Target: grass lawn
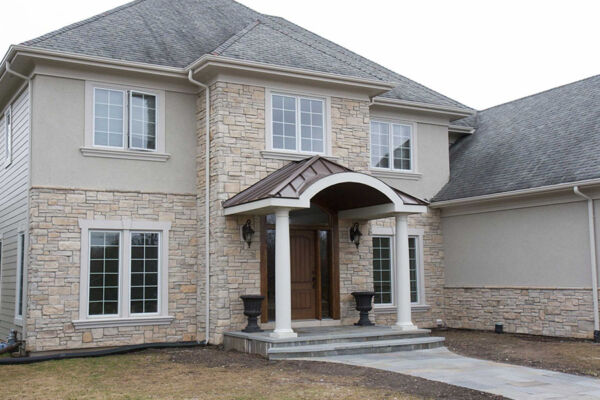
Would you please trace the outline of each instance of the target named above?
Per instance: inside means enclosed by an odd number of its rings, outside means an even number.
[[[268,361],[258,357],[210,348],[201,348],[150,350],[129,354],[103,357],[42,362],[28,365],[0,366],[0,375],[7,384],[2,385],[2,399],[258,399],[410,399],[433,398],[462,399],[499,398],[475,391],[398,374],[364,368],[306,361]]]
[[[446,337],[445,345],[452,351],[466,356],[551,370],[568,373],[600,377],[600,344],[587,340],[570,339],[517,334],[498,334],[488,331],[475,331],[451,329],[431,332],[434,335]]]

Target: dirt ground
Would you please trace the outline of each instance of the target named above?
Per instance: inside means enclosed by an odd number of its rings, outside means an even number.
[[[0,366],[0,375],[8,385],[1,385],[0,398],[7,399],[218,399],[449,399],[500,399],[501,397],[432,381],[384,371],[338,364],[304,361],[271,361],[255,356],[233,352],[226,352],[213,346],[179,349],[149,350],[142,352],[108,357],[52,361],[28,365]]]
[[[433,330],[432,335],[446,337],[445,344],[450,350],[463,355],[472,357],[558,371],[568,373],[600,377],[600,344],[587,340],[545,337],[532,335],[510,334],[497,334],[493,332],[448,329],[450,330]]]

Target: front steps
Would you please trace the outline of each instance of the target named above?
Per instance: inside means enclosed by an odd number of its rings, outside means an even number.
[[[299,328],[294,330],[299,334],[296,338],[275,339],[270,337],[268,331],[257,333],[229,332],[225,334],[224,345],[226,350],[235,350],[248,353],[261,355],[269,359],[274,360],[293,358],[303,358],[353,354],[381,353],[433,348],[443,346],[444,337],[429,337],[430,330],[420,330],[404,332],[381,326],[364,327],[346,326],[331,327]]]

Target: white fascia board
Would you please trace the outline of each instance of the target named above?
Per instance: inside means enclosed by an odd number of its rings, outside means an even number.
[[[449,132],[459,133],[466,134],[472,134],[475,132],[475,128],[472,127],[455,125],[450,124],[448,127]]]
[[[476,111],[470,111],[462,108],[447,106],[436,105],[427,103],[417,102],[395,99],[391,99],[380,97],[375,97],[373,100],[372,105],[376,105],[396,108],[410,110],[422,111],[444,115],[453,117],[462,118],[473,115]]]
[[[441,208],[480,202],[514,197],[515,198],[530,195],[570,189],[574,186],[578,186],[582,187],[600,184],[600,178],[563,183],[552,185],[510,191],[490,194],[443,201],[435,201],[430,203],[429,207],[434,208]]]
[[[240,70],[260,72],[289,77],[294,77],[344,85],[378,90],[384,93],[393,89],[396,85],[391,82],[359,78],[336,74],[322,72],[300,68],[277,65],[237,59],[227,57],[211,55],[204,55],[197,60],[186,67],[186,70],[192,70],[194,75],[211,66],[220,67],[226,67]]]
[[[277,198],[269,198],[246,203],[231,207],[224,208],[224,215],[226,216],[240,214],[242,215],[247,214],[267,214],[274,211],[277,208],[286,208],[291,210],[294,209],[309,208],[311,205],[303,205],[301,199]]]

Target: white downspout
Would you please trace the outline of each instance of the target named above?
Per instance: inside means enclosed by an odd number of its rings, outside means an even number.
[[[598,296],[597,261],[595,233],[595,220],[593,199],[579,191],[579,186],[574,186],[573,190],[575,194],[587,200],[588,208],[588,222],[589,236],[590,254],[591,264],[593,308],[594,312],[594,337],[595,341],[600,340],[600,330],[599,311]]]
[[[205,342],[207,345],[209,341],[210,323],[210,317],[209,313],[210,309],[210,239],[209,235],[210,231],[210,147],[210,132],[209,134],[210,123],[209,119],[210,113],[210,90],[208,86],[198,81],[193,79],[193,70],[188,71],[188,80],[192,83],[204,89],[205,91],[205,133],[206,137],[205,141],[206,145],[205,152]]]

